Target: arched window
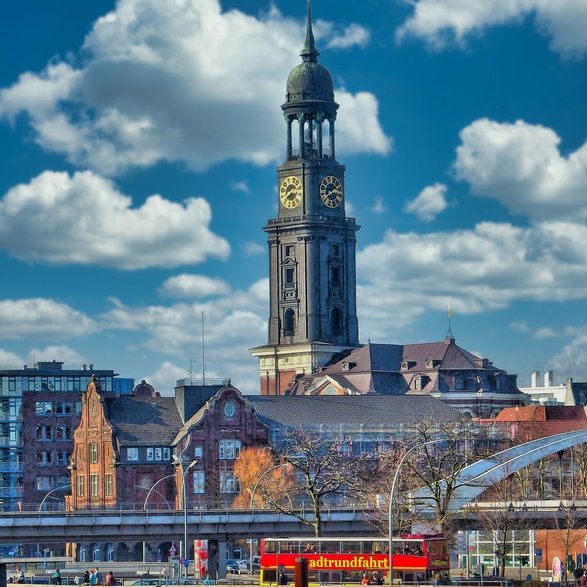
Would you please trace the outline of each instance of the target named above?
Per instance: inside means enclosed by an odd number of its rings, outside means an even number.
[[[295,313],[293,309],[289,308],[284,312],[284,334],[293,334],[295,330]]]
[[[340,308],[334,308],[331,314],[331,318],[332,336],[340,336],[342,333],[342,314]]]

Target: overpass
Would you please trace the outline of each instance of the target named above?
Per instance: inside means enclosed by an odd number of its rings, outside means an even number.
[[[545,457],[576,445],[587,442],[587,429],[562,433],[541,438],[517,445],[496,453],[488,458],[477,461],[459,471],[456,477],[452,483],[455,488],[450,500],[448,510],[452,513],[460,511],[484,492],[488,488],[523,468]],[[425,504],[419,513],[431,512],[433,508],[431,504],[432,493],[429,488],[425,487],[412,492],[410,497],[413,502]],[[447,483],[443,481],[445,489]]]
[[[0,513],[0,543],[75,542],[133,540],[140,541],[152,539],[159,540],[163,537],[179,542],[184,536],[184,510],[150,512],[138,511],[100,511],[92,510],[69,512],[22,512]],[[257,510],[188,510],[187,523],[190,536],[202,539],[223,539],[257,538],[264,535],[307,536],[312,533],[312,528],[294,516],[273,511]],[[350,509],[325,511],[323,517],[323,531],[325,535],[366,535],[374,533],[366,510]],[[313,516],[308,512],[308,521]]]

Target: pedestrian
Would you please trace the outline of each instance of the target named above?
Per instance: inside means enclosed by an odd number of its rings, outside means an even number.
[[[89,580],[89,584],[90,586],[94,586],[97,585],[97,580],[96,571],[97,570],[93,569],[90,571]]]
[[[96,577],[96,584],[99,585],[103,585],[104,583],[104,578],[102,574],[97,567],[95,571]]]
[[[576,583],[577,583],[579,587],[587,587],[587,569],[585,569],[582,576],[577,579]]]
[[[82,581],[83,585],[89,585],[90,579],[90,573],[88,569],[86,569]]]
[[[55,585],[61,585],[62,581],[61,578],[61,574],[59,569],[57,569],[52,573],[51,578],[51,583]]]
[[[108,571],[105,578],[105,582],[104,585],[108,587],[116,585],[116,582],[112,571]]]

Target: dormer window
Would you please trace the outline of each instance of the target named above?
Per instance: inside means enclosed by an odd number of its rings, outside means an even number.
[[[402,371],[407,371],[409,369],[408,362],[409,361],[402,361],[400,366]]]

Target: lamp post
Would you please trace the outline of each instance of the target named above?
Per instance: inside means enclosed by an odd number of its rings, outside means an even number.
[[[394,476],[390,493],[389,501],[388,522],[389,527],[388,538],[389,562],[389,586],[393,585],[393,547],[392,543],[393,529],[393,502],[400,471],[408,456],[414,451],[423,447],[441,442],[445,440],[443,437],[436,439],[416,444],[407,450],[404,454],[399,463]]]
[[[65,489],[69,488],[72,486],[69,484],[65,484],[54,488],[47,493],[45,495],[40,503],[38,507],[38,512],[43,511],[43,507],[46,501],[52,493]]]
[[[184,519],[184,532],[183,555],[184,560],[187,560],[188,549],[187,548],[187,511],[186,488],[185,478],[188,471],[198,463],[197,459],[192,460],[187,467],[184,467],[184,463],[179,456],[173,454],[172,461],[180,467],[182,479],[182,493],[181,506],[183,507]],[[187,566],[185,572],[187,577]]]

